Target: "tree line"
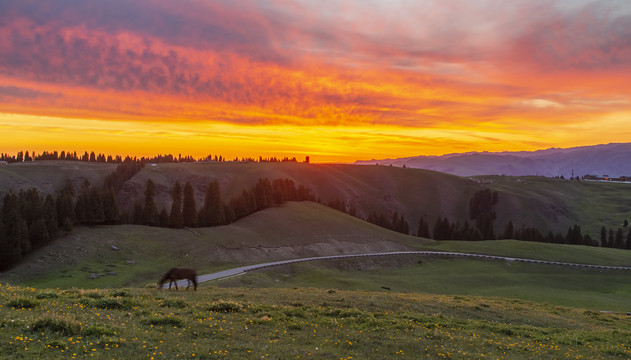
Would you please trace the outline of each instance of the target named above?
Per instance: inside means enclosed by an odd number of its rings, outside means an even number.
[[[97,154],[93,151],[80,154],[75,151],[53,151],[51,152],[45,151],[39,154],[34,151],[30,152],[19,151],[14,156],[7,153],[0,153],[0,161],[5,161],[9,163],[26,162],[30,162],[40,160],[60,160],[107,163],[122,163],[131,161],[144,164],[149,163],[170,163],[203,161],[207,162],[211,161],[220,162],[229,161],[223,155],[208,155],[203,158],[196,159],[188,155],[182,156],[180,153],[177,157],[171,154],[158,155],[151,157],[133,157],[129,156]],[[246,157],[236,157],[231,161],[238,162],[299,162],[295,157],[282,157],[284,158],[258,156],[258,158]],[[308,155],[303,162],[310,163]]]
[[[193,157],[180,155],[176,157],[170,154],[162,155],[157,155],[153,157],[133,157],[129,156],[97,154],[93,151],[89,153],[86,151],[82,154],[78,154],[77,152],[65,151],[58,152],[58,151],[49,152],[45,151],[40,154],[34,152],[25,151],[27,152],[20,151],[15,155],[10,155],[6,153],[0,154],[0,161],[5,161],[9,163],[24,162],[30,162],[40,160],[57,160],[78,161],[89,162],[112,163],[121,163],[131,161],[142,163],[163,163],[186,162],[192,162],[196,161]]]
[[[186,182],[183,187],[178,180],[170,191],[172,201],[170,209],[164,208],[158,211],[155,201],[155,185],[151,179],[147,180],[143,198],[136,201],[130,214],[122,213],[121,223],[140,224],[144,225],[176,228],[191,227],[206,227],[230,224],[253,213],[273,206],[277,206],[287,201],[316,201],[310,190],[302,185],[297,186],[292,179],[276,179],[271,181],[267,178],[260,178],[255,185],[226,201],[222,197],[219,182],[215,180],[209,183],[204,194],[204,199],[199,208],[195,198],[195,192],[190,182]]]
[[[419,219],[414,233],[405,218],[395,210],[390,214],[386,212],[370,212],[365,220],[376,225],[405,234],[437,240],[455,240],[474,241],[504,239],[512,239],[524,241],[606,247],[631,250],[631,229],[627,232],[622,228],[608,230],[602,226],[600,240],[592,238],[589,234],[583,234],[580,226],[576,224],[568,228],[567,233],[541,232],[538,228],[525,226],[516,227],[511,219],[501,231],[497,232],[494,227],[496,217],[495,206],[499,200],[499,192],[486,189],[475,192],[469,202],[469,218],[462,221],[456,221],[450,220],[446,217],[439,216],[432,224],[422,215]],[[344,202],[338,199],[333,199],[324,205],[357,217],[355,208],[349,209]],[[624,228],[628,227],[628,221],[624,220]]]

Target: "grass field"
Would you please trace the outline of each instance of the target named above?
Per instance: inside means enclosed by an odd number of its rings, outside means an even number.
[[[177,359],[421,359],[625,359],[631,357],[631,326],[625,314],[603,313],[518,300],[468,296],[446,296],[299,288],[295,289],[204,288],[198,291],[180,292],[150,289],[68,290],[42,290],[1,285],[0,292],[0,351],[4,359],[65,359],[78,358]]]
[[[597,311],[614,311],[631,312],[631,271],[609,271],[581,270],[556,266],[474,260],[431,258],[409,256],[407,262],[390,260],[372,261],[367,264],[363,260],[339,261],[329,261],[325,264],[296,264],[280,268],[251,273],[231,279],[212,283],[222,287],[243,286],[262,288],[289,288],[309,286],[323,289],[334,288],[363,291],[486,296],[525,300],[564,306],[569,306]]]

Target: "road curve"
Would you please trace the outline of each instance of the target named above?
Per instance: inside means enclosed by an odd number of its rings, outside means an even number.
[[[623,266],[612,266],[585,264],[571,263],[520,258],[489,255],[469,253],[455,252],[427,251],[398,251],[394,252],[385,252],[326,256],[302,258],[296,259],[272,262],[258,264],[240,267],[209,274],[200,275],[197,277],[198,283],[238,276],[243,275],[249,271],[270,267],[310,261],[330,260],[354,258],[409,255],[453,257],[470,258],[486,260],[499,260],[511,262],[512,261],[539,264],[576,267],[581,268],[601,270],[627,270],[631,271],[631,267]],[[177,286],[187,286],[187,280],[179,280]]]

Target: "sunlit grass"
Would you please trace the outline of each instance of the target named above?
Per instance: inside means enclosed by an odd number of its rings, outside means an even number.
[[[448,359],[560,359],[627,358],[631,357],[631,325],[626,314],[606,314],[574,308],[565,308],[517,300],[479,297],[342,291],[334,289],[291,289],[203,288],[198,291],[169,291],[152,289],[68,290],[40,290],[2,285],[0,289],[0,348],[3,359],[49,358],[208,359],[303,359],[307,358],[348,359]],[[101,306],[104,304],[123,304],[119,306]]]

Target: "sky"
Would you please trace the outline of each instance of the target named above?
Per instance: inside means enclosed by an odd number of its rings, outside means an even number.
[[[517,151],[623,142],[631,140],[631,1],[623,0],[317,0],[264,0],[217,1],[203,0],[4,0],[0,2],[0,154],[21,151],[93,151],[104,154],[150,156],[159,154],[220,155],[227,157],[310,157],[313,162],[334,162],[480,151]]]

